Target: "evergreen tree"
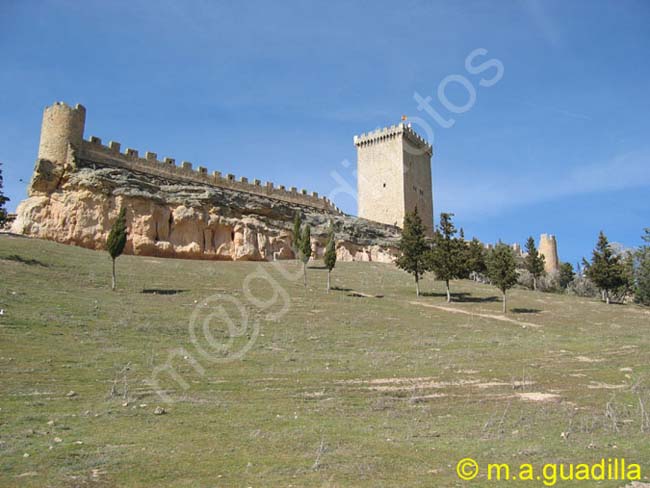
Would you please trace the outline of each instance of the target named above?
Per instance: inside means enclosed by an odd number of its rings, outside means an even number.
[[[396,266],[414,276],[416,287],[416,296],[420,296],[419,281],[427,270],[427,254],[429,247],[426,242],[425,235],[425,230],[423,224],[416,207],[413,212],[407,212],[404,219],[401,239],[398,246],[400,254],[396,261]]]
[[[650,306],[650,228],[644,229],[645,234],[642,238],[646,244],[641,246],[636,253],[635,280],[636,287],[635,289],[636,301],[644,305]]]
[[[623,270],[623,283],[615,292],[620,298],[621,302],[624,301],[625,297],[631,294],[634,294],[636,290],[636,282],[635,269],[636,259],[635,252],[627,249],[620,257]]]
[[[0,163],[0,229],[4,226],[7,219],[7,213],[5,205],[10,199],[4,196],[3,187],[2,163]]]
[[[612,249],[605,234],[601,231],[597,242],[596,247],[593,251],[592,260],[587,266],[586,271],[587,276],[601,291],[603,299],[608,305],[610,302],[610,296],[611,292],[626,285],[626,270],[619,256],[616,255]]]
[[[465,259],[466,257],[464,240],[455,237],[457,231],[453,224],[452,220],[453,214],[447,213],[440,213],[440,222],[434,235],[433,247],[428,254],[429,265],[429,269],[434,272],[437,280],[444,281],[446,286],[447,302],[451,302],[450,284],[450,280],[459,278],[463,275]]]
[[[465,236],[463,228],[461,226],[458,236],[457,241],[458,249],[457,262],[458,266],[456,279],[469,279],[471,271],[469,268],[470,252],[469,242],[465,240]]]
[[[539,253],[536,247],[534,238],[532,236],[528,238],[525,246],[527,254],[524,260],[524,265],[526,269],[533,277],[533,289],[537,291],[537,281],[544,273],[545,257]]]
[[[304,227],[302,234],[297,234],[301,236],[299,242],[300,247],[299,252],[300,257],[303,263],[304,286],[307,287],[307,277],[306,273],[307,265],[312,254],[311,241],[311,232],[310,227],[307,223]]]
[[[292,249],[296,258],[299,259],[301,245],[300,241],[302,236],[301,235],[302,222],[300,213],[296,212],[294,219],[293,228],[293,232]]]
[[[329,294],[330,288],[330,278],[331,272],[334,268],[336,264],[337,257],[336,252],[336,246],[334,230],[332,222],[330,224],[328,239],[324,256],[324,263],[328,271],[327,278],[327,291]]]
[[[116,284],[115,261],[123,252],[127,239],[126,212],[126,208],[121,208],[117,219],[113,224],[107,239],[106,248],[110,255],[112,260],[112,290],[116,290]]]
[[[559,279],[560,289],[565,290],[575,277],[573,266],[567,262],[563,262],[560,267],[560,274]]]
[[[482,243],[477,238],[473,238],[469,243],[467,249],[466,267],[469,274],[474,274],[475,281],[478,277],[478,275],[483,275],[487,272],[486,261],[486,250]]]
[[[507,245],[499,242],[492,251],[488,254],[487,265],[488,275],[491,281],[503,294],[503,314],[507,311],[506,293],[508,289],[512,288],[517,282],[516,262],[513,250]]]

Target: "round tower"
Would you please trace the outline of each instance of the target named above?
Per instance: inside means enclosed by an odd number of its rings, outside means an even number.
[[[553,235],[542,234],[540,237],[539,246],[539,253],[545,257],[545,271],[548,273],[559,271],[559,261],[557,247],[556,237]]]
[[[74,107],[69,106],[63,102],[58,102],[53,105],[46,108],[43,114],[41,132],[38,155],[38,159],[45,159],[57,164],[63,165],[67,160],[68,144],[75,146],[80,146],[83,138],[86,110],[82,105],[78,104]]]

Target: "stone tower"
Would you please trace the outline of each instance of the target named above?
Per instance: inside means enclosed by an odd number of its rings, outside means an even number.
[[[556,237],[553,235],[542,234],[540,237],[539,246],[539,253],[545,257],[545,270],[547,273],[558,272],[560,267],[558,255]]]
[[[62,102],[58,102],[53,105],[46,108],[43,115],[40,140],[38,154],[38,158],[46,160],[59,165],[65,164],[68,156],[68,145],[71,144],[75,147],[80,147],[83,137],[85,121],[86,111],[82,105],[77,104],[74,108]]]
[[[359,217],[387,224],[401,226],[406,212],[410,212],[416,207],[429,234],[433,233],[433,203],[431,169],[432,146],[415,132],[409,125],[403,123],[354,137],[354,142],[357,149],[358,211]]]

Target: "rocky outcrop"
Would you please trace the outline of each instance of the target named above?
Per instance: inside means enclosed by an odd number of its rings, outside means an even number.
[[[126,207],[129,237],[125,253],[154,256],[222,260],[269,260],[294,258],[291,229],[295,213],[299,212],[312,229],[312,245],[315,257],[323,254],[329,221],[334,223],[337,240],[337,253],[340,260],[390,262],[394,260],[399,232],[398,228],[291,202],[197,182],[177,180],[72,157],[64,167],[43,159],[37,161],[27,199],[20,204],[12,228],[13,232],[94,249],[103,249],[112,223],[121,207]]]

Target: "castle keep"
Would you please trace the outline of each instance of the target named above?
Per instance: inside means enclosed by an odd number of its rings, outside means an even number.
[[[260,260],[293,259],[291,223],[298,212],[312,228],[312,248],[315,256],[322,255],[331,221],[336,229],[338,259],[350,261],[392,261],[395,257],[399,228],[345,215],[327,198],[316,193],[276,184],[214,171],[210,175],[205,166],[195,167],[185,160],[179,165],[171,158],[159,159],[155,152],[141,154],[131,147],[123,150],[118,142],[103,144],[100,138],[94,136],[84,139],[86,111],[82,105],[71,106],[60,102],[45,108],[37,160],[26,200],[20,203],[12,232],[103,250],[111,226],[121,207],[127,210],[128,239],[125,253],[169,257],[227,260]]]
[[[413,211],[416,206],[429,235],[433,233],[433,201],[431,175],[432,146],[415,132],[408,124],[403,123],[354,137],[354,143],[357,149],[358,165],[358,209],[359,217],[391,225],[402,226],[405,213]]]

